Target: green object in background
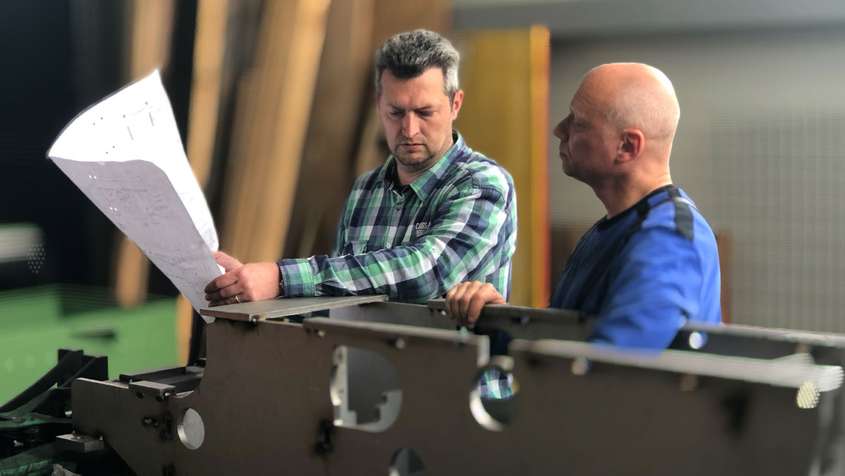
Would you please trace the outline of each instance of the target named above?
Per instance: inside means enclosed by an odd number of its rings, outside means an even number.
[[[158,299],[133,309],[124,309],[114,306],[107,290],[56,285],[44,286],[0,292],[0,405],[25,389],[56,364],[58,348],[81,349],[90,355],[107,355],[110,378],[116,378],[119,374],[179,365],[176,332],[176,298]]]
[[[60,458],[61,453],[57,451],[54,445],[45,445],[16,455],[12,457],[0,460],[0,476],[50,476],[54,474],[54,464],[59,463],[63,463],[61,467],[75,469],[73,465],[63,461]]]

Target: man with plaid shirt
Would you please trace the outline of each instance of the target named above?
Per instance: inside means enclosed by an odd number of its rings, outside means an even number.
[[[434,32],[419,30],[397,34],[385,42],[376,55],[376,84],[377,108],[391,154],[385,164],[357,178],[338,227],[337,245],[332,256],[315,256],[305,259],[283,259],[275,263],[242,263],[220,251],[214,256],[227,272],[206,287],[207,299],[214,305],[282,297],[385,294],[395,301],[423,302],[441,295],[465,279],[489,283],[506,297],[510,289],[511,260],[516,242],[516,200],[512,177],[495,162],[469,148],[452,126],[460,110],[464,93],[457,87],[459,55],[449,41]]]

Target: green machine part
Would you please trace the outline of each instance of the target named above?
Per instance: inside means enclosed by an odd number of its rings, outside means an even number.
[[[114,379],[121,373],[178,365],[178,355],[176,331],[176,298],[159,298],[132,309],[123,309],[115,306],[104,289],[48,285],[0,292],[0,403],[7,401],[29,386],[55,364],[57,348],[83,349],[86,354],[108,356],[109,376]]]

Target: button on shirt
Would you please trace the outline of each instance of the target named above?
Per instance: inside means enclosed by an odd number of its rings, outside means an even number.
[[[477,280],[492,283],[506,298],[510,291],[511,260],[516,244],[516,199],[513,181],[509,173],[494,161],[468,147],[460,135],[453,133],[454,144],[439,161],[409,185],[400,185],[396,169],[396,159],[392,156],[381,166],[357,178],[349,195],[338,229],[336,248],[331,256],[315,256],[305,259],[283,259],[278,262],[282,279],[282,292],[285,297],[387,294],[393,301],[422,302],[441,296],[453,286],[464,280]]]

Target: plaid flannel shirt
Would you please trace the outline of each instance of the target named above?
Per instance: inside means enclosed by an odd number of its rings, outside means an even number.
[[[386,294],[393,300],[422,303],[442,295],[460,281],[477,280],[492,283],[506,299],[510,290],[511,260],[516,244],[516,197],[512,178],[504,168],[467,146],[460,134],[455,132],[453,145],[439,161],[409,185],[400,186],[396,171],[395,157],[390,156],[385,164],[359,177],[353,186],[338,227],[337,243],[333,256],[315,256],[305,259],[283,259],[278,262],[282,284],[282,295],[287,297]]]

